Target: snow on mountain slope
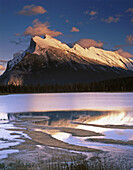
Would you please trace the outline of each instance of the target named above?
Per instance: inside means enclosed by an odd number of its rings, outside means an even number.
[[[64,50],[65,53],[73,53],[84,58],[87,58],[94,61],[97,64],[99,64],[112,67],[116,67],[121,68],[127,70],[132,70],[133,72],[133,60],[125,58],[121,56],[116,52],[110,51],[108,51],[101,49],[93,47],[88,48],[85,49],[80,46],[81,45],[75,44],[73,48],[71,48],[65,44],[54,38],[46,34],[45,39],[44,39],[40,37],[36,36],[31,39],[30,47],[21,54],[22,55],[17,56],[10,61],[9,62],[9,69],[10,69],[15,65],[20,62],[27,52],[40,55],[45,53],[44,52],[49,48],[52,47],[59,49]]]
[[[26,54],[26,52],[30,52],[31,53],[35,50],[31,50],[30,46],[28,49],[27,49],[22,53],[14,57],[13,59],[8,62],[8,66],[9,68],[7,69],[11,70],[13,66],[19,63],[23,58]]]
[[[116,52],[110,51],[106,51],[98,48],[92,47],[91,47],[85,51],[87,51],[87,57],[88,57],[101,62],[106,65],[113,67],[118,67],[128,70],[133,70],[133,60],[125,58],[119,55],[118,52],[114,51]]]
[[[37,44],[36,49],[34,52],[35,53],[40,54],[40,47],[43,48],[48,48],[49,46],[61,49],[66,51],[67,52],[71,52],[76,54],[77,55],[91,59],[95,61],[96,62],[100,62],[104,65],[107,65],[113,67],[119,67],[128,70],[133,70],[133,60],[125,58],[121,56],[116,52],[110,51],[105,51],[105,50],[93,47],[90,47],[88,50],[87,48],[85,49],[80,46],[81,45],[75,44],[73,48],[71,48],[65,44],[60,42],[60,41],[53,38],[48,35],[47,34],[45,39],[39,38],[41,37],[35,36],[33,39],[33,41]]]
[[[64,49],[65,50],[69,50],[69,47],[65,44],[56,39],[51,37],[52,36],[46,35],[44,39],[40,38],[42,37],[35,36],[33,39],[34,42],[36,42],[36,44],[42,48],[46,48],[50,46],[57,48]]]

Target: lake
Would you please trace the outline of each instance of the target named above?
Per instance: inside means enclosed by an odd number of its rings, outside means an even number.
[[[24,112],[28,112],[37,111],[37,112],[41,111],[70,110],[126,110],[133,109],[133,93],[60,93],[56,94],[52,93],[54,94],[22,94],[8,95],[0,96],[0,113],[5,113]]]
[[[14,122],[19,118],[30,118],[43,117],[48,118],[42,123],[49,128],[46,130],[34,127],[34,131],[39,132],[44,132],[50,134],[54,138],[67,143],[70,144],[91,148],[100,149],[107,152],[117,151],[118,153],[123,152],[128,152],[133,156],[133,144],[127,144],[128,141],[133,141],[133,93],[57,93],[52,93],[50,94],[24,94],[2,95],[0,97],[0,149],[4,149],[0,151],[0,159],[7,157],[10,153],[20,152],[16,149],[7,149],[8,147],[20,144],[24,141],[18,138],[24,137],[30,139],[28,135],[23,132],[24,127],[20,128],[19,133],[20,134],[12,135],[12,133],[18,133],[12,129],[16,129]],[[92,131],[103,135],[89,136],[73,135],[70,131],[71,130],[75,129],[74,134],[77,130]],[[111,139],[115,141],[108,141],[106,141]],[[64,129],[69,127],[69,131],[66,129]],[[122,145],[121,142],[126,142]]]

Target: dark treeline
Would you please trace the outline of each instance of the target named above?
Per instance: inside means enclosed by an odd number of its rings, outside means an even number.
[[[10,85],[6,86],[4,85],[0,85],[0,93],[44,93],[61,92],[133,92],[133,77],[127,77],[129,78],[124,78],[108,80],[97,82],[90,83],[86,84],[67,84],[61,85],[57,84],[53,85],[43,85],[31,86],[33,85],[27,86],[20,86]]]

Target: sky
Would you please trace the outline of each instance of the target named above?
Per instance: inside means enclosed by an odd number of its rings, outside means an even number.
[[[0,0],[0,66],[0,73],[5,69],[7,61],[12,59],[15,54],[24,50],[29,46],[30,40],[31,37],[37,35],[42,37],[46,34],[48,34],[67,44],[72,44],[79,43],[83,48],[93,46],[107,50],[116,51],[121,55],[127,58],[133,58],[133,0]]]

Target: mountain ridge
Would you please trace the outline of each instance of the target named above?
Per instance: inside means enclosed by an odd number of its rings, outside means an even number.
[[[113,52],[114,51],[108,51],[94,47],[86,48],[85,49],[79,45],[77,44],[74,45],[73,48],[71,48],[67,45],[52,37],[46,34],[45,39],[43,39],[40,37],[36,36],[32,38],[31,39],[30,46],[26,51],[27,52],[35,53],[39,55],[40,55],[41,51],[40,49],[43,48],[53,47],[58,48],[64,50],[65,50],[66,54],[68,52],[75,53],[76,55],[80,55],[80,56],[88,58],[93,60],[97,63],[98,61],[106,65],[118,67],[125,69],[128,69],[133,71],[133,60],[125,58],[119,55],[117,51]],[[24,57],[25,53],[24,51],[24,55],[23,55]]]
[[[14,84],[18,85],[35,84],[42,84],[71,83],[82,83],[113,78],[122,77],[127,77],[133,75],[133,60],[122,57],[117,52],[107,51],[93,47],[88,48],[84,48],[77,44],[76,44],[71,48],[65,44],[56,39],[46,35],[44,39],[40,37],[36,36],[31,38],[30,45],[23,53],[19,55],[14,57],[13,59],[8,62],[7,68],[3,75],[0,78],[0,82],[3,84]]]

